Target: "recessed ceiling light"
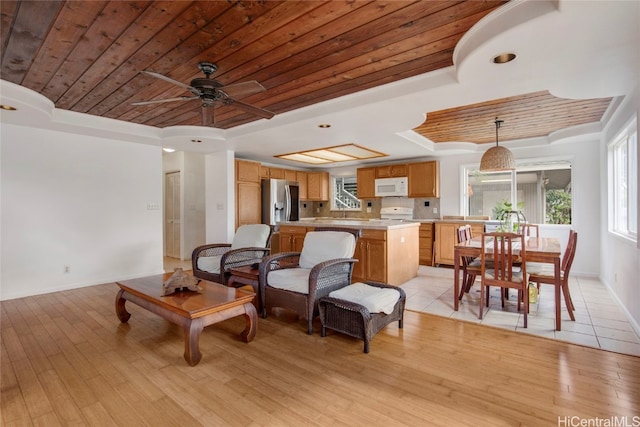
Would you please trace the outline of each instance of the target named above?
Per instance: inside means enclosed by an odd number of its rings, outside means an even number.
[[[15,111],[18,110],[14,107],[9,105],[3,104],[1,104],[0,107],[0,109],[11,111]]]
[[[169,148],[163,148],[163,152],[164,151],[168,153],[171,153],[175,151],[175,149]]]
[[[331,126],[330,124],[324,123],[323,124],[319,124],[318,127],[321,128],[330,128]]]
[[[502,64],[510,62],[516,59],[516,54],[512,53],[501,53],[503,54],[496,55],[492,60],[492,62],[498,64]]]

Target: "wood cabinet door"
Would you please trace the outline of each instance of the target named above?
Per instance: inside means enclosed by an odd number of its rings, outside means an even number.
[[[352,275],[352,282],[361,282],[366,280],[366,244],[366,240],[361,238],[357,242],[353,257],[353,258],[358,259],[358,262],[354,263]]]
[[[307,172],[307,200],[316,201],[327,201],[329,197],[328,196],[329,177],[327,172]]]
[[[285,169],[284,172],[284,179],[288,181],[296,181],[296,172],[295,170],[291,170]]]
[[[448,223],[438,222],[435,227],[436,232],[435,243],[435,260],[437,264],[454,265],[454,246],[456,242],[456,236],[458,224],[452,223]]]
[[[412,163],[408,165],[408,197],[439,197],[439,162],[435,161],[430,161],[428,162]]]
[[[367,245],[366,260],[366,279],[368,280],[377,281],[385,283],[387,282],[387,270],[386,261],[387,257],[386,248],[386,242],[382,240],[370,240],[366,240]]]
[[[369,168],[357,168],[357,194],[359,199],[375,198],[375,187],[376,167],[371,167]]]
[[[261,165],[260,170],[260,175],[262,179],[269,179],[270,177],[270,171],[269,167]]]
[[[395,164],[391,165],[380,166],[376,167],[376,178],[401,177],[407,177],[407,164]]]
[[[270,178],[275,179],[285,179],[285,170],[280,168],[269,168],[269,174]]]
[[[236,172],[236,181],[260,183],[261,177],[261,167],[260,163],[251,161],[239,160],[235,160]]]
[[[293,250],[293,235],[292,233],[288,233],[280,232],[279,235],[279,248],[280,252],[292,252]]]
[[[431,266],[433,263],[433,223],[427,223],[425,224],[421,224],[419,230],[419,264],[424,265]]]
[[[261,187],[259,183],[247,182],[238,181],[236,185],[236,227],[247,224],[261,224]]]
[[[296,171],[296,181],[298,182],[299,186],[299,199],[302,200],[308,200],[307,183],[307,173],[303,171]]]

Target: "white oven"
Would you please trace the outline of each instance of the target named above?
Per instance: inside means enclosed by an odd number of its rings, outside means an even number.
[[[395,177],[393,178],[385,178],[375,179],[375,197],[396,196],[408,196],[408,177]]]

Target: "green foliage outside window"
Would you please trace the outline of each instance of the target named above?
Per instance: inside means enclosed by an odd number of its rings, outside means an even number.
[[[571,193],[568,193],[563,190],[556,189],[554,190],[547,190],[546,195],[546,224],[571,224]]]

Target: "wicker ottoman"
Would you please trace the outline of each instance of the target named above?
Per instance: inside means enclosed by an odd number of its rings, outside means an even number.
[[[365,307],[357,303],[328,296],[319,299],[319,309],[322,326],[320,336],[325,337],[327,328],[337,331],[356,338],[364,340],[364,353],[369,353],[370,341],[382,328],[395,321],[399,321],[399,328],[403,328],[403,316],[406,298],[406,294],[401,288],[378,282],[363,282],[368,285],[379,288],[389,288],[397,290],[400,295],[391,313],[387,314],[382,312],[372,313]]]

